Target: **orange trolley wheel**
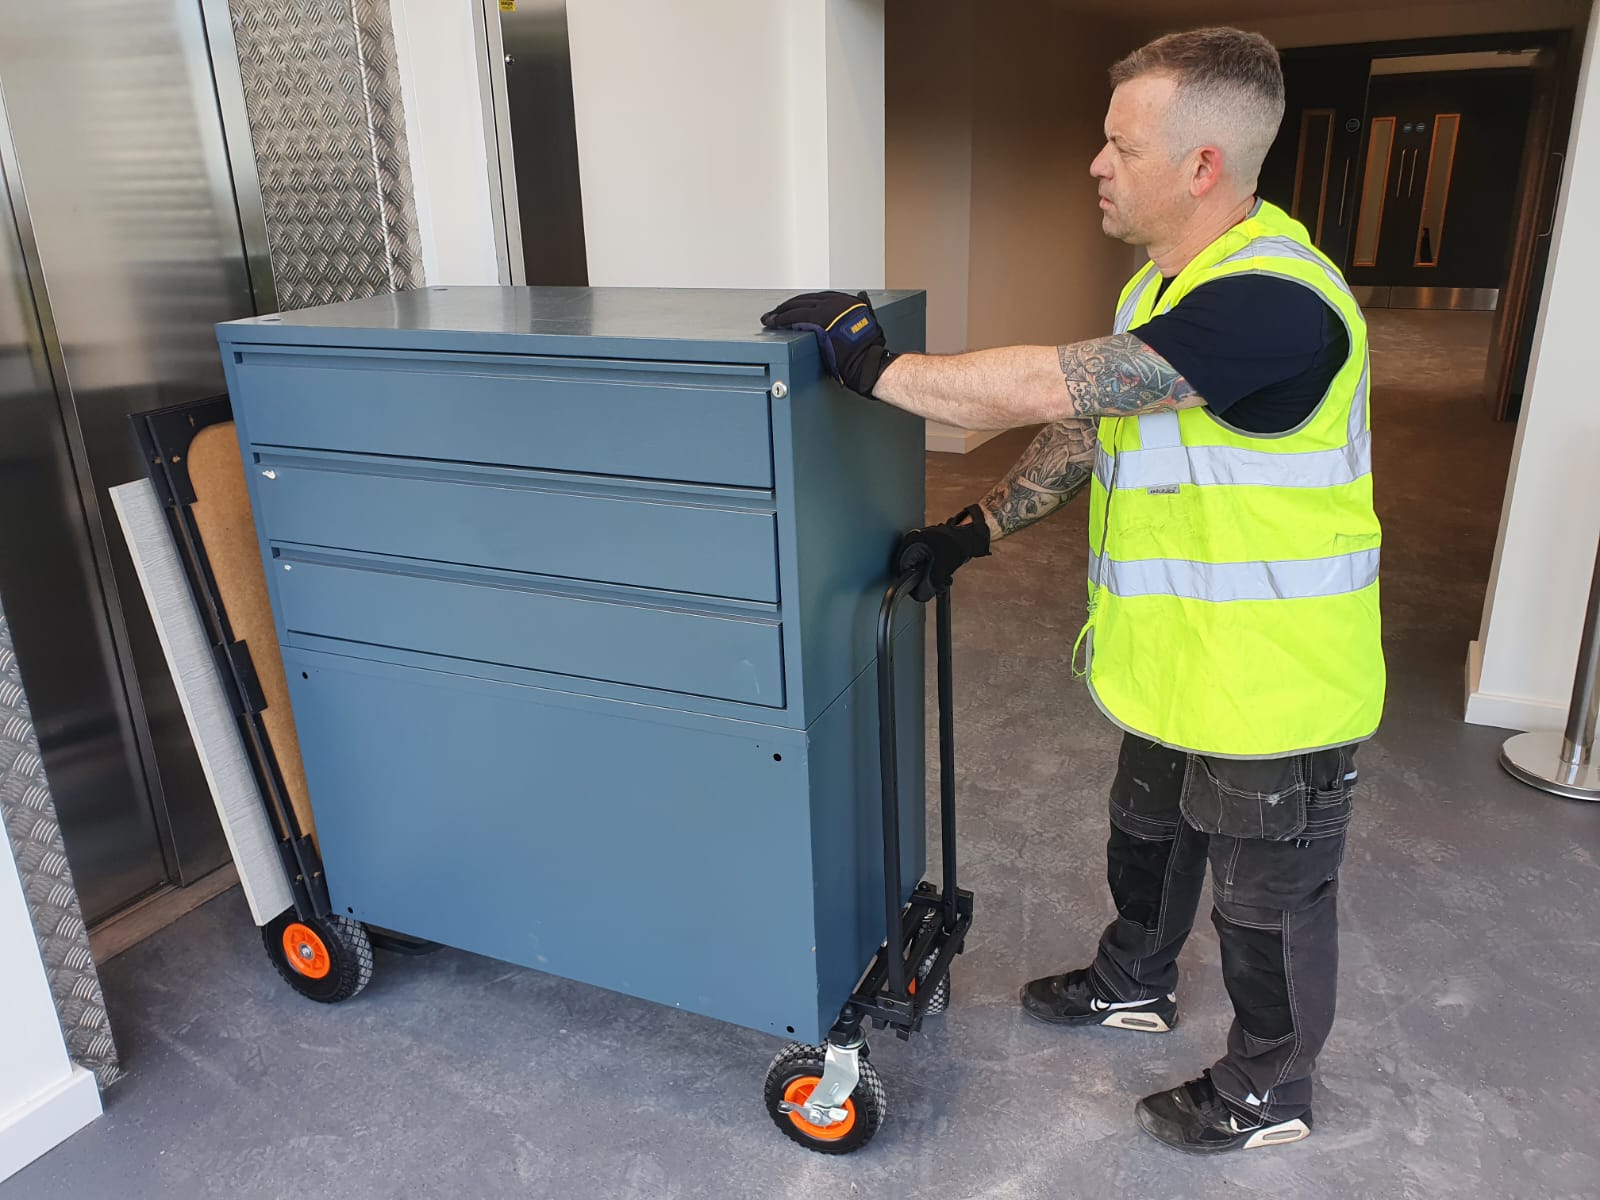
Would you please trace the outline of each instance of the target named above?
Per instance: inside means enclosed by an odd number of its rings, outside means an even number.
[[[341,916],[301,919],[290,909],[261,929],[266,950],[280,976],[304,997],[323,1003],[336,1003],[353,997],[367,985],[372,975],[373,953],[366,929],[358,922]]]
[[[841,1106],[846,1113],[842,1120],[816,1124],[800,1112],[786,1110],[780,1106],[804,1104],[820,1082],[826,1064],[825,1049],[796,1043],[788,1046],[774,1058],[765,1080],[764,1097],[769,1114],[783,1134],[809,1149],[826,1154],[845,1154],[860,1148],[876,1134],[887,1112],[887,1099],[881,1077],[865,1054],[858,1060],[859,1079],[854,1090]]]

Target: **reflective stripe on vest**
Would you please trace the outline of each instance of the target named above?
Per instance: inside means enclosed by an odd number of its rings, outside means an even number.
[[[1370,432],[1363,430],[1348,446],[1319,451],[1282,453],[1256,452],[1230,446],[1200,446],[1180,448],[1177,457],[1166,450],[1134,450],[1121,452],[1114,458],[1098,447],[1094,475],[1105,489],[1158,489],[1182,484],[1306,488],[1330,487],[1351,483],[1371,472]],[[1141,434],[1146,418],[1140,418]]]
[[[1303,226],[1274,205],[1262,202],[1248,218],[1200,253],[1165,286],[1153,263],[1131,278],[1118,301],[1116,332],[1131,333],[1208,282],[1247,274],[1280,278],[1309,289],[1341,318],[1349,338],[1348,352],[1317,407],[1297,428],[1273,435],[1241,430],[1205,407],[1101,420],[1091,495],[1088,672],[1091,694],[1104,712],[1125,730],[1179,750],[1229,757],[1277,757],[1360,740],[1372,734],[1381,716],[1385,686],[1379,608],[1380,527],[1373,509],[1366,322],[1338,270],[1313,248]]]
[[[1120,305],[1114,321],[1114,332],[1119,334],[1125,332],[1131,323],[1147,289],[1155,284],[1159,277],[1152,264],[1143,283],[1130,288],[1126,297]]]
[[[1217,267],[1254,258],[1293,258],[1308,262],[1322,269],[1335,289],[1349,294],[1348,286],[1341,276],[1315,251],[1290,238],[1275,235],[1254,239],[1247,248],[1221,260]],[[1351,410],[1349,429],[1352,440],[1366,428],[1367,402],[1370,367],[1363,369]],[[1303,281],[1291,276],[1279,276],[1304,285]],[[1277,274],[1268,270],[1261,273]]]
[[[1378,579],[1379,550],[1373,549],[1327,558],[1265,562],[1210,563],[1176,559],[1113,560],[1091,554],[1090,573],[1096,583],[1117,596],[1168,595],[1216,603],[1253,600],[1300,599],[1340,595],[1370,586]]]
[[[1313,251],[1290,237],[1258,237],[1243,249],[1220,260],[1216,266],[1225,267],[1232,262],[1244,262],[1250,259],[1295,258],[1311,264],[1323,272],[1336,290],[1349,294],[1346,282]],[[1333,483],[1349,483],[1371,472],[1373,466],[1367,444],[1362,436],[1366,431],[1366,394],[1371,385],[1371,366],[1362,365],[1362,376],[1355,385],[1355,402],[1350,405],[1350,443],[1362,442],[1362,456],[1349,464],[1353,474],[1331,480],[1330,485],[1285,483],[1281,486],[1329,486]],[[1151,269],[1150,277],[1131,291],[1118,309],[1115,331],[1125,334],[1138,312],[1143,297],[1161,276]],[[1155,445],[1144,438],[1145,423],[1153,418],[1176,418],[1176,413],[1153,413],[1139,418],[1139,443],[1143,446]],[[1278,473],[1268,467],[1253,476],[1260,482],[1271,482],[1288,474],[1285,469]],[[1306,287],[1306,280],[1269,269],[1258,269],[1258,275],[1271,275]],[[1271,451],[1239,451],[1244,454],[1258,454],[1264,458],[1275,458]],[[1123,483],[1119,486],[1162,486],[1158,483]],[[1142,477],[1154,477],[1154,467],[1145,467]],[[1138,454],[1138,449],[1125,453]],[[1161,445],[1177,445],[1164,441]]]

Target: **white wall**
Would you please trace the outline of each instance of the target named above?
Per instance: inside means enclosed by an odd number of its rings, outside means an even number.
[[[428,284],[494,284],[510,280],[505,252],[496,235],[495,207],[501,204],[500,196],[491,192],[489,152],[493,131],[485,123],[486,79],[480,60],[480,35],[473,13],[480,0],[390,0],[425,278]]]
[[[885,44],[883,0],[837,0],[825,4],[824,67],[827,91],[828,223],[829,279],[846,283],[870,270],[870,282],[859,286],[884,286],[884,197],[885,109],[884,68]],[[804,15],[804,8],[796,5],[790,12]]]
[[[95,1118],[102,1111],[93,1075],[70,1065],[8,840],[0,831],[0,962],[5,964],[0,986],[0,1181],[5,1179]]]
[[[567,8],[590,281],[595,285],[800,288],[823,287],[870,288],[883,286],[882,0],[786,0],[776,4],[743,0],[584,0]]]
[[[1600,7],[1590,19],[1549,267],[1480,639],[1469,655],[1467,721],[1521,729],[1556,729],[1562,725],[1571,685],[1600,522],[1600,411],[1593,385],[1592,283],[1600,266],[1600,146],[1600,76],[1595,62],[1600,33]]]

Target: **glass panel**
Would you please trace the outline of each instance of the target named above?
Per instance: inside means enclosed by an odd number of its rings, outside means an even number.
[[[1414,265],[1420,267],[1438,265],[1456,148],[1459,137],[1460,114],[1440,114],[1435,118],[1434,133],[1424,189]]]
[[[1328,165],[1332,150],[1334,110],[1330,109],[1307,109],[1302,117],[1294,191],[1290,214],[1311,229],[1314,241],[1320,241],[1328,187]]]
[[[1386,195],[1385,183],[1388,177],[1396,124],[1396,117],[1383,117],[1372,120],[1357,228],[1354,266],[1375,266]]]

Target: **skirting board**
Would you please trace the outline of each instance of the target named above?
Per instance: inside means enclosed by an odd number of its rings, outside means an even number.
[[[1564,704],[1527,697],[1481,692],[1482,652],[1480,643],[1476,640],[1470,643],[1465,672],[1465,723],[1520,731],[1547,731],[1564,729],[1568,712]]]
[[[998,431],[971,431],[929,420],[926,424],[926,449],[931,452],[968,453],[998,435]]]
[[[149,480],[139,480],[110,489],[136,570],[252,914],[258,925],[265,925],[293,903],[274,835],[234,716],[163,511]]]
[[[93,1074],[84,1068],[75,1066],[63,1080],[8,1113],[0,1113],[0,1182],[6,1179],[49,1151],[98,1117],[102,1111],[101,1099]]]

